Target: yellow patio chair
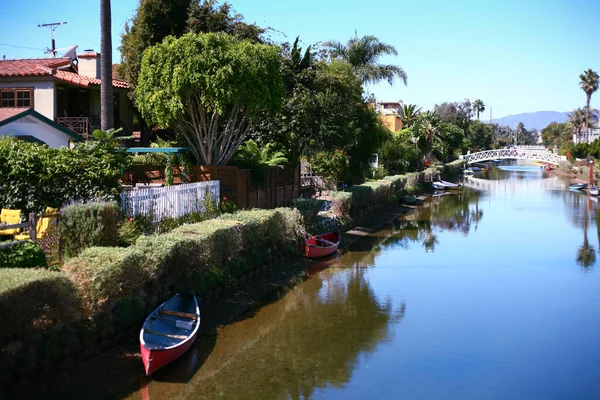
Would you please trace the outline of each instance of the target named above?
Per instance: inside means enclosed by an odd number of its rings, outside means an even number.
[[[7,225],[19,224],[21,221],[21,210],[10,209],[6,209],[2,208],[0,214],[0,224]],[[12,229],[6,229],[0,230],[0,235],[7,236],[12,236],[20,232],[20,229],[16,228]]]
[[[36,239],[40,239],[46,232],[50,226],[50,225],[54,223],[57,217],[58,209],[49,207],[47,207],[42,217],[38,218],[36,226]],[[13,238],[16,240],[26,240],[31,238],[29,232],[25,231],[24,233],[18,234]]]

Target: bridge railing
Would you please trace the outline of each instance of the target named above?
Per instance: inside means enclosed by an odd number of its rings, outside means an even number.
[[[557,165],[562,160],[566,159],[566,157],[550,152],[545,149],[541,150],[516,148],[505,149],[487,150],[468,154],[460,157],[468,163],[488,161],[498,159],[525,159],[533,161],[538,161]]]

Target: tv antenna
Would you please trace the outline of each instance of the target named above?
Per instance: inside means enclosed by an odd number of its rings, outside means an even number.
[[[51,49],[47,49],[47,53],[48,52],[54,57],[56,57],[56,53],[55,40],[53,34],[57,27],[64,24],[67,24],[67,22],[58,22],[54,23],[42,23],[38,24],[38,27],[47,27],[50,29],[51,37]]]

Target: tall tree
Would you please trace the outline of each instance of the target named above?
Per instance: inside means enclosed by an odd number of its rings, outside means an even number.
[[[188,12],[187,28],[189,32],[197,33],[220,32],[224,32],[242,39],[247,39],[256,42],[262,42],[261,36],[268,30],[253,24],[246,24],[242,15],[235,13],[231,5],[227,2],[220,4],[215,0],[207,0],[197,1],[192,2]]]
[[[581,137],[581,132],[585,124],[585,119],[586,113],[583,109],[579,108],[569,114],[569,118],[568,123],[570,126],[572,132],[575,136],[575,140],[572,140],[576,143],[580,141]]]
[[[485,111],[485,105],[482,100],[478,99],[473,102],[472,107],[473,111],[476,113],[477,117],[478,121],[479,119],[479,114],[484,111]]]
[[[591,69],[589,69],[579,76],[580,80],[580,85],[581,89],[585,92],[586,96],[586,113],[585,117],[586,137],[586,143],[589,142],[589,123],[590,103],[592,94],[598,89],[599,85],[599,76],[596,72]]]
[[[100,0],[101,38],[101,129],[105,131],[114,127],[113,95],[112,76],[112,50],[111,27],[111,4],[110,0]]]
[[[381,56],[388,55],[398,55],[397,50],[391,45],[382,42],[376,37],[371,35],[367,35],[360,38],[356,34],[345,45],[337,41],[329,41],[324,44],[334,58],[340,58],[346,61],[352,66],[353,70],[361,80],[361,84],[370,83],[377,83],[382,80],[387,80],[391,86],[395,78],[401,79],[406,86],[407,82],[407,74],[401,67],[394,65],[387,65],[378,63]]]
[[[281,75],[281,57],[275,47],[238,40],[232,36],[224,33],[193,34],[189,33],[179,38],[168,37],[161,43],[147,49],[144,53],[136,94],[137,105],[145,118],[158,125],[178,130],[187,141],[197,162],[210,165],[225,165],[244,140],[257,115],[261,112],[275,111],[280,108],[283,94],[283,85]]]
[[[118,68],[120,76],[136,88],[144,50],[149,47],[161,42],[164,38],[170,35],[178,37],[185,33],[187,27],[188,11],[193,0],[141,0],[133,18],[125,24],[125,29],[121,36],[121,63]]]
[[[451,103],[447,102],[434,106],[434,111],[441,122],[447,122],[455,124],[466,132],[468,131],[469,126],[473,111],[471,102],[467,99],[463,102],[457,102]]]

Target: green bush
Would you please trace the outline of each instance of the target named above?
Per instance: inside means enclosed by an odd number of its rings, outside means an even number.
[[[315,222],[319,211],[320,211],[324,203],[323,200],[308,198],[299,198],[294,200],[293,205],[294,208],[298,209],[303,218],[304,224],[305,226],[309,226]]]
[[[25,339],[35,332],[43,331],[58,322],[66,322],[78,312],[80,303],[77,295],[78,291],[74,284],[60,272],[53,272],[41,269],[21,269],[17,268],[5,269],[0,268],[0,313],[2,320],[0,327],[0,343],[6,344],[15,339]]]
[[[72,259],[63,267],[63,271],[79,286],[85,302],[85,308],[90,314],[101,313],[103,305],[117,305],[129,298],[138,297],[143,301],[144,293],[156,294],[159,298],[192,285],[197,291],[206,290],[228,281],[249,267],[238,260],[252,255],[252,251],[258,251],[264,256],[266,247],[276,243],[291,245],[296,243],[298,232],[302,229],[300,213],[294,209],[281,208],[273,210],[244,211],[241,216],[229,215],[228,218],[207,220],[199,223],[183,225],[166,234],[140,236],[133,245],[127,248],[94,247],[86,249],[77,257]],[[254,246],[248,246],[244,241],[249,239]]]
[[[64,245],[64,253],[68,258],[78,254],[86,248],[94,246],[116,246],[119,242],[119,231],[118,227],[120,218],[120,210],[116,203],[104,202],[99,203],[77,204],[68,206],[63,208],[61,214],[60,232]]]
[[[333,198],[331,210],[334,215],[340,218],[345,219],[350,219],[350,212],[352,204],[352,193],[346,192],[337,192]]]
[[[115,151],[115,139],[108,135],[101,139],[78,144],[72,149],[65,147],[57,149],[8,137],[0,138],[0,203],[6,208],[22,209],[26,212],[41,212],[48,206],[57,207],[74,200],[83,202],[98,199],[114,201],[118,200],[121,187],[119,180],[122,176],[122,171],[130,158],[124,150]]]
[[[352,193],[351,205],[351,209],[350,211],[352,215],[356,215],[360,210],[366,207],[372,203],[373,199],[373,189],[369,186],[361,185],[357,185],[348,188],[347,191]]]
[[[72,281],[76,283],[79,288],[88,311],[94,313],[100,310],[105,303],[111,302],[115,303],[124,298],[137,296],[142,288],[147,278],[142,266],[144,260],[143,255],[128,248],[100,247],[91,247],[83,251],[77,258],[73,258],[63,266],[63,270]]]
[[[24,242],[0,249],[0,268],[18,268],[47,267],[47,262],[45,254],[38,244],[31,242]]]

